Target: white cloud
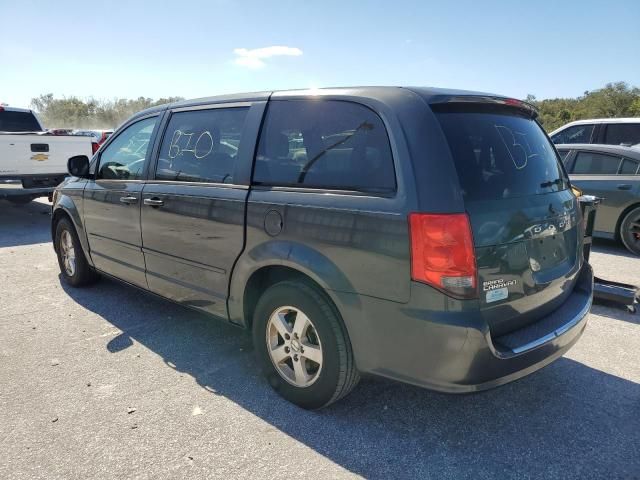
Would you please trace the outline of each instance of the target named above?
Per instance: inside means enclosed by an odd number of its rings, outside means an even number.
[[[233,51],[237,56],[234,62],[237,65],[253,69],[263,68],[266,64],[264,60],[275,56],[300,56],[304,53],[299,48],[283,46],[272,46],[253,49],[237,48]]]

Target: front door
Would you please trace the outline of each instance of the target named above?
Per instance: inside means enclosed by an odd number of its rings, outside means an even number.
[[[146,288],[145,268],[144,259],[141,248],[140,209],[145,167],[151,151],[151,144],[158,119],[157,115],[134,122],[119,133],[104,149],[99,156],[95,180],[89,182],[84,193],[84,220],[92,259],[96,268],[130,283]]]
[[[146,264],[148,286],[151,291],[185,304],[221,316],[226,316],[226,302],[229,278],[233,265],[244,245],[244,223],[248,178],[241,182],[238,173],[240,166],[250,167],[255,137],[244,128],[250,108],[249,104],[224,104],[173,111],[167,125],[154,171],[142,192],[142,241]]]

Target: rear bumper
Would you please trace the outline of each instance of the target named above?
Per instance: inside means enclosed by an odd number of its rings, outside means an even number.
[[[348,305],[345,317],[358,367],[364,373],[369,373],[447,393],[462,393],[478,391],[501,385],[522,377],[543,367],[564,354],[579,339],[585,328],[593,296],[593,275],[591,267],[585,262],[573,291],[562,305],[546,317],[522,329],[493,339],[488,326],[479,314],[476,302],[462,302],[451,299],[425,285],[412,284],[412,300],[406,305],[375,299],[359,297],[359,306]],[[362,312],[359,319],[350,316],[349,309],[357,308]]]
[[[31,176],[4,178],[0,178],[0,199],[11,197],[30,197],[35,198],[50,195],[55,189],[58,184],[64,179],[64,175],[42,176],[35,176]]]

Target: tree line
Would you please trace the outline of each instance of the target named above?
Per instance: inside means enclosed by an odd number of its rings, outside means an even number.
[[[150,107],[182,100],[182,97],[168,97],[155,100],[143,96],[136,99],[124,99],[118,98],[111,100],[98,100],[91,98],[84,100],[75,96],[59,98],[54,98],[53,94],[49,93],[32,99],[30,107],[37,111],[40,118],[46,128],[86,128],[113,129],[135,113]]]
[[[632,86],[625,82],[607,83],[603,88],[592,91],[585,91],[583,95],[576,98],[560,98],[539,100],[533,95],[528,95],[525,100],[533,104],[539,110],[539,120],[545,129],[550,132],[567,123],[576,120],[596,118],[640,117],[640,88]]]
[[[169,97],[156,100],[144,97],[132,99],[97,100],[92,98],[84,100],[75,96],[59,98],[54,98],[53,94],[49,93],[32,99],[31,105],[38,113],[47,128],[114,128],[135,113],[148,107],[181,100],[181,97]],[[539,100],[533,95],[528,95],[525,100],[533,104],[540,112],[539,120],[546,130],[550,132],[571,121],[590,118],[627,117],[640,116],[640,89],[625,82],[608,83],[601,89],[586,92],[577,98],[560,98]]]

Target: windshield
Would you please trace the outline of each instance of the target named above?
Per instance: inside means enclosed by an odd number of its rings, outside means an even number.
[[[568,188],[568,182],[560,165],[555,151],[539,125],[531,118],[517,113],[475,110],[463,111],[456,109],[455,111],[439,110],[436,114],[446,137],[454,160],[465,200],[492,200],[554,192]]]
[[[18,132],[41,131],[41,128],[32,112],[18,112],[5,110],[0,112],[0,131],[11,132]]]

